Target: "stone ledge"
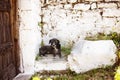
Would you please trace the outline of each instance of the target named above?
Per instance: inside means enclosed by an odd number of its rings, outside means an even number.
[[[42,59],[40,59],[40,60],[35,62],[35,72],[43,71],[44,70],[49,70],[47,71],[52,70],[64,70],[68,69],[68,65],[67,61],[65,57],[59,58],[57,55],[54,59],[53,55],[47,55],[47,57],[42,57]]]

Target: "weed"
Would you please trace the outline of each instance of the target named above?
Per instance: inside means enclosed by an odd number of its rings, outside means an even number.
[[[84,39],[89,40],[94,40],[92,41],[97,40],[113,40],[113,41],[119,50],[120,46],[120,34],[119,34],[116,32],[110,32],[110,34],[99,33],[93,36],[88,36]]]
[[[43,40],[42,40],[40,45],[43,46],[45,45]]]
[[[61,48],[62,54],[63,52],[66,56],[70,54],[71,50],[72,47],[63,47],[63,45]]]
[[[40,54],[37,54],[35,60],[38,61],[42,58],[38,55]]]

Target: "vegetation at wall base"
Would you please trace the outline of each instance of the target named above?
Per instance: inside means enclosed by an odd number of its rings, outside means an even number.
[[[120,46],[120,34],[119,34],[116,32],[110,32],[109,34],[99,33],[93,36],[88,36],[84,39],[86,40],[90,40],[94,41],[99,40],[113,40],[113,41],[119,50]]]
[[[69,70],[61,71],[48,71],[38,72],[34,75],[32,76],[30,80],[34,80],[32,78],[37,75],[38,78],[39,76],[40,80],[114,80],[114,75],[115,75],[114,71],[115,71],[112,66],[108,66],[104,68],[95,69],[84,73],[77,74],[74,72]]]

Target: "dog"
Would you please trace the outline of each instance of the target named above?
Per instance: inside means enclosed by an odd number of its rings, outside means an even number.
[[[43,45],[40,49],[39,47],[39,55],[41,56],[45,56],[47,54],[53,54],[54,58],[55,56],[55,51],[53,47],[48,45],[44,46]]]
[[[61,57],[61,48],[60,41],[58,39],[54,38],[50,40],[49,39],[49,44],[51,45],[46,45],[41,47],[40,49],[39,47],[39,55],[41,56],[45,56],[47,54],[53,54],[54,58],[56,55],[59,55],[60,59]]]
[[[59,55],[60,59],[61,57],[61,45],[59,40],[55,38],[49,40],[49,44],[55,49],[55,56],[58,55]]]

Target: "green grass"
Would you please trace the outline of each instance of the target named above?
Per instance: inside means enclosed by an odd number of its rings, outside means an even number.
[[[119,50],[120,44],[120,34],[119,34],[116,32],[110,32],[109,34],[99,33],[93,36],[88,36],[84,39],[89,40],[93,40],[91,41],[100,40],[113,40],[113,41]]]
[[[67,56],[68,55],[71,53],[71,48],[73,47],[69,46],[71,47],[63,47],[62,45],[61,50],[61,52]]]
[[[41,59],[41,55],[40,57],[38,53],[35,58],[36,61],[39,61]]]

